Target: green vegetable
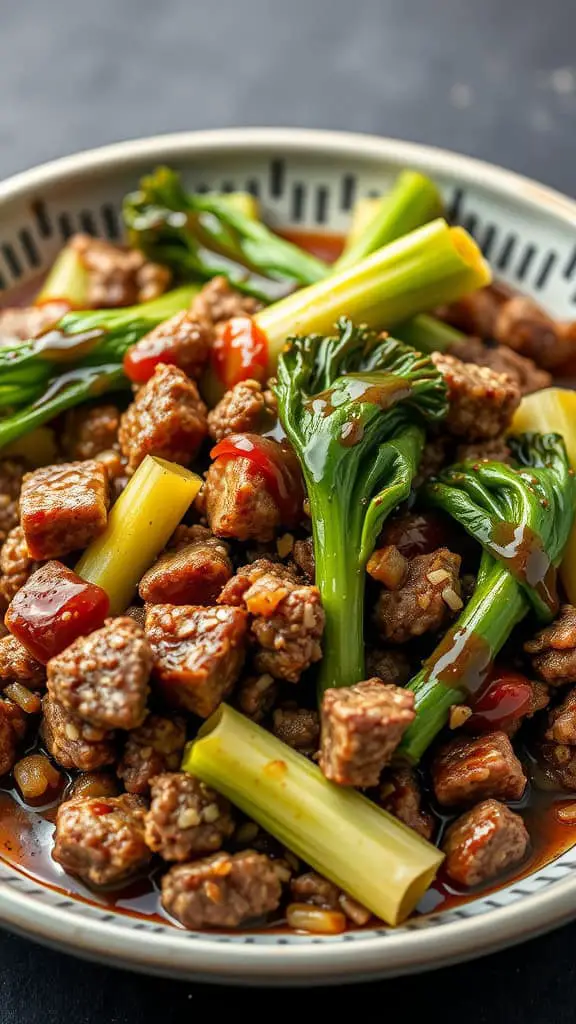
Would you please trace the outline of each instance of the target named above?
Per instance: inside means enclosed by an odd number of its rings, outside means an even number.
[[[281,422],[298,456],[306,482],[314,535],[316,576],[326,615],[324,654],[320,670],[320,688],[353,684],[364,678],[363,608],[366,565],[386,515],[408,496],[424,443],[424,424],[439,421],[446,412],[445,382],[429,358],[394,340],[353,326],[349,320],[341,319],[337,337],[309,336],[293,338],[279,359],[276,391]]]
[[[83,264],[80,254],[68,243],[59,253],[35,300],[35,305],[41,305],[49,302],[58,301],[68,302],[73,309],[82,309],[86,306],[88,291],[88,273]]]
[[[55,326],[35,339],[0,347],[0,448],[52,418],[58,413],[92,397],[130,386],[122,371],[123,356],[129,347],[164,320],[189,306],[195,287],[189,286],[175,290],[149,302],[124,309],[69,312]]]
[[[404,736],[400,751],[413,762],[417,762],[447,720],[451,705],[461,703],[484,683],[493,660],[515,626],[532,607],[542,619],[549,620],[556,608],[555,571],[561,560],[572,526],[576,504],[576,484],[560,434],[525,434],[509,440],[517,464],[514,468],[498,462],[465,462],[444,471],[423,490],[426,501],[452,515],[484,548],[476,590],[465,609],[408,687],[415,692],[417,717]]]
[[[453,346],[464,339],[465,335],[453,327],[434,317],[425,314],[421,314],[395,327],[395,333],[399,339],[425,353],[440,352],[449,352]]]

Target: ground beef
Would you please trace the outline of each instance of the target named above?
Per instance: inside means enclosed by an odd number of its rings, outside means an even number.
[[[146,632],[153,652],[154,676],[163,695],[169,704],[192,712],[202,717],[208,717],[224,699],[237,681],[244,661],[247,626],[247,615],[242,609],[229,607],[178,606],[163,604],[148,607],[146,621]]]
[[[504,374],[495,373],[487,367],[462,362],[450,355],[442,353],[433,353],[431,358],[444,377],[448,389],[449,411],[444,423],[447,430],[452,434],[470,441],[489,439],[501,435],[509,425],[521,399],[521,393],[516,383]]]
[[[26,732],[28,718],[26,714],[16,703],[0,698],[0,777],[9,772],[17,761],[17,749]]]
[[[20,501],[21,524],[30,556],[39,560],[58,558],[87,546],[90,541],[102,533],[106,527],[109,502],[109,491],[107,471],[102,464],[94,460],[87,460],[43,467],[27,474],[23,480]]]
[[[78,775],[72,782],[67,792],[67,799],[72,800],[96,797],[118,796],[118,782],[113,774],[106,772],[85,772]]]
[[[69,244],[78,254],[88,273],[86,308],[105,308],[135,305],[158,297],[164,293],[170,284],[171,273],[166,267],[147,261],[145,257],[139,250],[122,248],[102,239],[98,239],[85,235],[75,235]]]
[[[292,556],[296,565],[308,582],[315,583],[315,562],[313,538],[309,537],[303,540],[299,540],[295,541],[292,551]]]
[[[9,307],[0,309],[0,345],[5,345],[15,341],[33,338],[55,324],[69,309],[68,303],[55,301],[36,306],[24,307]]]
[[[369,677],[378,677],[383,683],[393,683],[399,686],[406,685],[412,674],[410,662],[404,651],[396,649],[368,648],[366,652],[366,670]]]
[[[450,879],[460,885],[468,887],[487,883],[524,859],[529,845],[529,835],[521,817],[496,799],[487,799],[466,812],[449,827],[443,840],[442,847],[446,855],[445,870]]]
[[[191,312],[194,317],[212,326],[235,317],[251,315],[258,311],[261,305],[257,300],[233,289],[226,278],[222,276],[214,278],[205,285],[191,303]]]
[[[82,771],[92,771],[114,762],[116,757],[114,735],[108,731],[94,727],[68,711],[56,701],[46,695],[42,703],[43,718],[41,728],[41,734],[49,754],[64,768],[76,768]]]
[[[524,650],[531,655],[533,667],[539,676],[550,686],[554,687],[576,682],[576,608],[571,605],[563,605],[560,610],[558,617],[553,623],[537,633],[535,637],[524,645]]]
[[[317,587],[301,584],[287,567],[262,559],[239,569],[237,576],[231,579],[220,595],[219,603],[244,606],[250,616],[250,638],[255,646],[254,664],[258,672],[267,673],[277,678],[296,683],[303,672],[322,657],[321,642],[324,626],[324,613]]]
[[[124,794],[117,797],[98,797],[69,800],[60,805],[57,813],[53,857],[69,873],[80,876],[87,883],[96,886],[113,887],[125,882],[147,866],[151,858],[151,854],[144,840],[145,803],[140,797]]]
[[[474,337],[467,337],[451,346],[450,354],[467,363],[485,366],[499,374],[505,374],[516,383],[522,395],[531,393],[550,386],[552,382],[551,374],[539,368],[533,360],[518,353],[506,345],[485,344],[481,339]]]
[[[547,685],[538,681],[529,681],[531,689],[531,695],[528,707],[523,714],[510,720],[508,724],[504,727],[504,731],[511,737],[515,735],[521,727],[525,719],[534,717],[533,715],[547,707],[550,701],[550,692]]]
[[[415,831],[425,839],[431,840],[435,829],[434,817],[423,807],[423,798],[421,788],[416,773],[409,767],[400,767],[387,770],[379,788],[377,799],[379,804],[386,810]]]
[[[442,319],[463,331],[467,335],[478,336],[483,339],[493,339],[497,314],[501,304],[509,299],[512,293],[508,288],[499,284],[493,284],[487,287],[468,294],[459,300],[449,305],[436,310],[436,314]]]
[[[547,728],[545,734],[545,740],[576,747],[576,688],[572,688],[560,704],[551,710],[548,716]]]
[[[442,806],[454,806],[470,804],[483,799],[492,797],[504,800],[519,800],[523,795],[526,784],[526,778],[521,764],[515,754],[508,736],[502,731],[487,733],[477,737],[458,737],[441,748],[434,758],[431,771],[435,797]]]
[[[7,607],[17,592],[24,584],[32,573],[38,568],[40,563],[31,558],[28,549],[22,527],[18,526],[11,530],[0,550],[0,607]]]
[[[268,390],[264,390],[259,382],[250,379],[240,382],[226,392],[221,400],[208,415],[208,424],[211,437],[217,442],[234,433],[264,433],[273,426],[277,418],[277,403],[274,394]]]
[[[526,296],[515,295],[499,307],[494,326],[494,338],[516,351],[535,361],[538,365],[550,370],[562,365],[571,354],[571,346],[557,323],[535,302]]]
[[[354,900],[327,879],[313,871],[308,871],[291,880],[290,886],[292,896],[296,902],[318,906],[328,910],[342,910],[353,923],[362,926],[367,923],[371,916],[370,911]]]
[[[49,661],[47,667],[47,682],[49,695],[68,710],[94,726],[106,729],[132,729],[142,725],[146,712],[146,703],[149,691],[148,682],[152,665],[152,653],[143,629],[130,617],[107,619],[104,627],[78,639],[58,655]]]
[[[268,672],[257,676],[250,676],[242,680],[239,684],[236,691],[236,703],[239,709],[252,721],[259,722],[266,716],[273,706],[278,692],[278,683]]]
[[[556,782],[571,792],[576,792],[576,748],[571,745],[552,742],[543,742],[540,747],[540,753],[543,766],[551,772]]]
[[[440,630],[463,605],[459,576],[461,557],[445,548],[440,548],[431,554],[417,556],[410,561],[405,581],[398,590],[384,591],[379,595],[375,608],[374,618],[377,629],[385,640],[394,643],[403,643],[426,632]]]
[[[148,847],[167,861],[186,861],[200,855],[215,852],[221,848],[225,840],[233,834],[234,826],[229,802],[201,781],[184,772],[159,774],[151,783],[151,805],[146,817],[145,837]]]
[[[43,688],[46,678],[46,668],[33,657],[19,640],[9,634],[0,638],[0,689],[10,682],[20,682],[30,689],[34,690]]]
[[[509,464],[511,456],[511,452],[505,440],[502,436],[486,442],[478,442],[467,444],[459,445],[456,450],[456,462],[473,461],[473,462],[490,461],[497,461]]]
[[[213,338],[213,332],[210,326],[194,317],[190,311],[182,311],[161,323],[137,342],[131,351],[136,360],[153,360],[177,366],[193,379],[199,379],[207,363]]]
[[[217,853],[203,859],[171,868],[162,879],[162,903],[165,910],[189,929],[194,930],[208,927],[219,928],[233,928],[278,909],[281,897],[281,885],[270,857],[251,850],[246,850],[235,854]]]
[[[161,773],[177,770],[180,766],[186,740],[186,727],[183,719],[176,716],[171,717],[149,714],[141,726],[129,732],[124,750],[116,772],[129,793],[146,794],[149,789],[150,780]]]
[[[266,542],[271,540],[282,523],[282,517],[278,503],[269,492],[266,479],[251,460],[239,457],[227,459],[216,459],[209,468],[202,493],[209,525],[213,533],[221,537],[228,537],[243,541],[251,539]],[[287,527],[293,523],[284,523]]]
[[[377,785],[384,766],[389,762],[405,731],[415,717],[413,693],[374,678],[350,687],[330,688],[324,693],[321,709],[321,748],[320,767],[327,778],[338,784],[363,787]]]
[[[161,555],[157,562],[145,573],[140,582],[139,593],[143,601],[154,604],[159,603],[206,605],[213,604],[227,581],[231,578],[233,571],[227,547],[221,540],[209,536],[207,539],[192,541],[189,545],[178,546],[176,550],[170,550]]]
[[[309,709],[294,707],[285,707],[274,710],[272,718],[273,723],[272,728],[274,735],[289,746],[303,753],[313,754],[317,751],[319,743],[320,725],[318,712]]]
[[[67,411],[64,428],[61,438],[62,448],[70,460],[80,460],[93,459],[98,455],[114,448],[117,438],[120,420],[120,410],[114,405],[110,403],[89,407],[83,406]]]
[[[0,546],[4,543],[10,531],[19,524],[19,499],[25,467],[23,461],[15,458],[0,459]]]
[[[417,473],[413,481],[413,488],[420,488],[427,480],[438,473],[445,464],[448,458],[448,439],[444,437],[434,437],[426,441],[421,458]]]
[[[195,382],[191,381],[182,370],[174,366],[159,364],[150,380],[137,392],[134,400],[122,416],[118,435],[121,449],[128,461],[128,472],[133,473],[147,455],[157,456],[187,466],[193,461],[207,433],[206,407],[200,396]]]

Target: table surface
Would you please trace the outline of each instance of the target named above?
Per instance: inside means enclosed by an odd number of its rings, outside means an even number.
[[[239,125],[287,125],[368,131],[440,145],[500,163],[573,194],[576,157],[576,69],[574,54],[576,5],[570,0],[485,0],[479,5],[456,0],[214,0],[210,3],[186,0],[99,0],[90,4],[76,0],[0,0],[0,177],[60,155],[107,142],[166,131]],[[180,1020],[212,996],[213,988],[137,976],[79,962],[0,932],[0,1024],[153,1020],[160,1013],[164,1024]],[[576,925],[507,952],[419,979],[383,982],[367,990],[373,996],[413,1010],[414,1019],[442,997],[442,1013],[469,1021],[572,1021]],[[238,1005],[250,1009],[256,995],[248,990],[234,993]],[[300,1008],[304,993],[282,995]]]

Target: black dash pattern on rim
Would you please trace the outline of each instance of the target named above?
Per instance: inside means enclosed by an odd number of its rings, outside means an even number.
[[[104,203],[100,210],[102,226],[105,237],[111,240],[118,240],[121,236],[121,232],[118,209],[111,203]]]
[[[25,227],[19,231],[19,238],[24,257],[29,266],[33,268],[38,268],[41,264],[41,257],[31,231]]]
[[[272,198],[279,199],[283,194],[285,189],[286,169],[286,165],[284,160],[278,158],[271,161],[269,169],[269,191]]]
[[[293,184],[291,199],[290,215],[292,220],[296,223],[300,223],[303,219],[304,215],[304,209],[306,192],[305,185],[302,183],[298,182]]]
[[[92,236],[98,236],[99,232],[94,215],[91,210],[84,209],[79,212],[79,225],[82,232]]]

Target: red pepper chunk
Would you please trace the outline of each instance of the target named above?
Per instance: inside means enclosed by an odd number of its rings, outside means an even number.
[[[299,464],[293,450],[285,443],[257,434],[232,434],[220,441],[211,451],[212,460],[221,459],[244,458],[250,461],[263,477],[268,491],[277,504],[284,525],[295,525],[301,517],[305,494]]]
[[[266,335],[251,317],[234,317],[226,322],[219,331],[212,347],[211,360],[212,368],[218,380],[227,390],[245,379],[254,379],[262,383],[266,378],[268,363],[268,341]]]
[[[487,686],[473,705],[473,714],[465,722],[466,730],[473,732],[480,732],[506,729],[515,720],[529,712],[532,696],[532,688],[528,680],[520,673],[504,670],[495,670]]]
[[[66,648],[78,637],[89,633],[102,626],[109,611],[109,597],[101,587],[83,580],[74,572],[58,561],[49,561],[32,574],[13,599],[6,614],[5,623],[10,632],[23,644],[38,661],[45,663]]]
[[[139,343],[134,345],[125,353],[123,361],[123,368],[126,375],[133,383],[142,384],[147,382],[153,375],[157,365],[161,363],[172,364],[177,364],[176,356],[169,338],[159,338],[154,341],[146,339],[146,346]]]

